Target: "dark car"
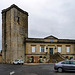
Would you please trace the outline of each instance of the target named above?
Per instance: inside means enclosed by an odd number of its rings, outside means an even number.
[[[55,63],[54,65],[54,69],[58,71],[58,72],[67,71],[75,71],[75,60],[65,60],[67,61],[62,61],[58,63]]]

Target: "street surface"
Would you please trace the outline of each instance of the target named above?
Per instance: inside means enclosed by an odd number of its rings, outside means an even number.
[[[75,72],[67,72],[59,73],[55,71],[54,72],[53,64],[47,64],[33,65],[16,65],[4,64],[0,64],[0,75],[75,75]]]

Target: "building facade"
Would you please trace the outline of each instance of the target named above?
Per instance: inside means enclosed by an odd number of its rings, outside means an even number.
[[[71,57],[75,59],[75,40],[63,39],[59,39],[53,36],[48,36],[50,37],[42,38],[43,39],[35,38],[30,38],[26,39],[26,62],[29,62],[29,59],[32,58],[33,58],[34,63],[35,62],[39,62],[39,58],[42,57],[43,58],[47,56],[46,52],[47,53],[49,54],[47,55],[52,55],[58,52],[64,56],[65,57],[69,56],[68,57],[70,60],[70,56]]]
[[[13,4],[13,6],[12,4],[9,8],[2,10],[2,59],[3,63],[13,63],[13,61],[17,59],[21,59],[25,61],[23,62],[29,62],[31,57],[33,60],[33,62],[39,62],[39,58],[42,57],[46,57],[46,55],[48,59],[49,57],[47,55],[47,54],[49,55],[51,54],[52,55],[57,52],[61,53],[62,55],[66,57],[66,56],[73,57],[75,60],[75,40],[63,39],[59,39],[53,36],[49,36],[45,38],[28,38],[28,13],[25,11],[24,11],[17,6]]]

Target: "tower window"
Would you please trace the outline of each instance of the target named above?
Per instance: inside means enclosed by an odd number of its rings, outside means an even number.
[[[19,24],[20,19],[21,18],[17,16],[17,23]]]

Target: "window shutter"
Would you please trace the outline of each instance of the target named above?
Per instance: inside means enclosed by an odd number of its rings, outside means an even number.
[[[41,51],[41,46],[39,51],[40,53]]]
[[[45,51],[43,52],[47,52],[46,49],[46,45],[44,48]]]

